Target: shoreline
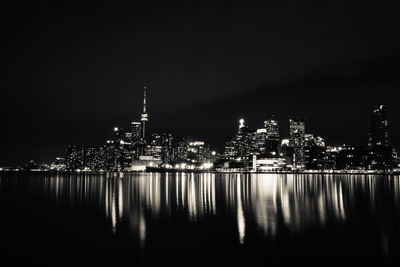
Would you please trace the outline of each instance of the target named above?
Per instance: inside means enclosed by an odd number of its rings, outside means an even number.
[[[235,170],[231,171],[201,170],[194,170],[190,169],[186,170],[178,169],[160,169],[152,168],[145,171],[129,171],[131,170],[123,171],[78,171],[74,170],[70,171],[38,170],[0,170],[0,173],[37,173],[72,174],[107,174],[130,173],[202,173],[225,174],[309,174],[330,175],[334,174],[347,175],[400,175],[400,171],[371,171],[349,170],[330,170],[328,171],[314,170],[292,171],[294,170],[286,171],[281,170],[279,171],[239,171]]]

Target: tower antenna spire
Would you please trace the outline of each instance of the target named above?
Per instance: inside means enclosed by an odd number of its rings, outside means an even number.
[[[148,87],[144,86],[144,92],[143,107],[143,112],[145,115],[146,111],[146,92],[147,88]]]
[[[147,88],[148,87],[144,86],[144,90],[143,107],[143,111],[141,115],[142,129],[142,139],[145,140],[145,137],[146,123],[148,120],[148,116],[146,108],[147,101],[146,98]]]

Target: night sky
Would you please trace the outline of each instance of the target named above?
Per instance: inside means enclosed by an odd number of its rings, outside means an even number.
[[[281,123],[282,135],[286,135],[289,117],[306,118],[306,131],[323,136],[329,144],[367,145],[371,110],[375,104],[387,104],[390,112],[390,132],[393,146],[400,147],[400,112],[398,92],[400,87],[400,22],[399,9],[394,2],[381,1],[261,1],[257,4],[246,1],[182,1],[178,2],[132,1],[128,4],[115,3],[88,5],[57,1],[46,3],[14,1],[0,8],[2,41],[1,116],[0,166],[22,164],[31,159],[42,162],[64,154],[67,145],[95,145],[104,143],[116,125],[127,129],[130,121],[139,119],[144,85],[148,87],[149,130],[168,131],[179,137],[189,135],[206,141],[221,151],[225,137],[234,135],[239,117],[245,118],[251,128],[257,128],[274,113]]]

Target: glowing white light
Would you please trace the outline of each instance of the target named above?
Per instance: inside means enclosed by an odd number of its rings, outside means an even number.
[[[217,155],[216,154],[215,150],[214,152],[213,150],[211,154],[213,155],[211,156],[213,156]]]
[[[203,164],[202,167],[206,169],[208,169],[212,167],[213,167],[213,163],[207,162]]]
[[[240,119],[239,122],[239,128],[240,128],[244,127],[244,123],[245,123],[244,119]]]
[[[289,144],[289,139],[284,139],[281,141],[281,145],[284,146],[286,145],[287,147]]]
[[[118,127],[114,127],[114,131],[116,132],[120,129]]]

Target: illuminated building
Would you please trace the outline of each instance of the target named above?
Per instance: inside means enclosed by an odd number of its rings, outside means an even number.
[[[162,160],[167,162],[172,160],[173,158],[173,138],[172,134],[162,133],[164,134],[153,133],[151,136],[150,146],[157,146],[161,148],[160,153],[160,157]]]
[[[315,137],[313,134],[305,134],[304,137],[305,146],[308,147],[325,147],[325,141],[322,137],[318,136]]]
[[[214,156],[216,155],[212,155],[212,151],[208,145],[206,145],[204,141],[193,140],[189,137],[184,139],[178,143],[176,151],[176,160],[179,161],[189,161],[193,163],[201,163],[209,160],[216,157]]]
[[[190,141],[188,145],[187,151],[188,151],[187,155],[187,159],[192,161],[195,162],[203,162],[207,159],[211,159],[211,152],[208,146],[206,145],[205,145],[204,141]]]
[[[261,129],[257,129],[254,135],[253,146],[253,148],[261,154],[265,154],[266,152],[266,139],[267,141],[266,132],[267,132],[265,128],[259,128]]]
[[[282,155],[286,160],[287,167],[292,167],[293,163],[293,147],[290,146],[290,140],[288,139],[282,139],[280,148],[281,152],[280,155]]]
[[[382,105],[379,105],[374,108],[372,112],[371,129],[371,133],[369,143],[369,169],[391,169],[393,166],[393,161],[392,148],[390,147],[389,132],[388,110],[386,106]]]
[[[268,120],[264,121],[264,128],[266,129],[266,133],[265,150],[266,154],[272,157],[278,156],[280,151],[279,152],[280,148],[279,141],[280,143],[279,130],[279,126],[277,121],[273,118]]]
[[[142,139],[145,140],[146,135],[146,124],[148,120],[148,116],[146,108],[146,90],[147,90],[146,86],[144,86],[144,90],[143,107],[143,111],[141,115],[142,129]]]
[[[49,168],[53,171],[65,171],[66,169],[65,159],[62,157],[56,157],[54,161],[52,161]]]
[[[132,123],[131,121],[131,140],[132,144],[136,144],[140,142],[142,138],[142,125],[141,123],[137,121],[133,121]]]
[[[305,146],[305,121],[303,120],[290,119],[289,122],[290,144],[291,147],[293,147],[293,160],[292,160],[294,168],[301,169],[305,167],[305,154],[304,150]]]
[[[183,140],[178,142],[176,150],[176,160],[181,161],[183,161],[187,159],[188,151],[188,145],[190,141],[190,137],[189,139],[183,139]]]
[[[85,166],[85,151],[83,147],[74,146],[70,146],[67,148],[66,155],[66,166],[67,170],[72,170],[83,169]]]
[[[366,149],[362,147],[344,146],[342,146],[340,151],[337,153],[336,158],[336,169],[343,170],[363,170],[367,168],[367,164],[368,154]]]
[[[145,153],[147,157],[151,157],[152,160],[162,160],[162,146],[156,145],[147,145],[146,148],[146,153]]]
[[[389,135],[388,126],[389,124],[387,115],[388,111],[387,107],[383,105],[378,105],[373,109],[372,116],[371,142],[372,146],[389,146],[390,142],[389,141]]]
[[[326,154],[325,142],[323,138],[318,136],[316,137],[311,134],[305,134],[305,168],[308,169],[317,170],[328,169],[332,169],[334,165],[328,160],[328,156]]]
[[[284,169],[286,165],[286,162],[285,158],[280,157],[268,158],[263,158],[257,159],[256,155],[254,155],[253,158],[253,170],[259,172],[263,172],[276,171]]]
[[[224,158],[228,160],[231,160],[236,158],[237,156],[237,152],[235,149],[235,138],[227,138],[225,139],[224,154]]]
[[[248,158],[251,154],[252,150],[254,147],[255,133],[248,128],[245,124],[244,118],[239,120],[239,125],[237,133],[235,137],[235,149],[237,153],[237,157],[243,159],[248,159]]]

